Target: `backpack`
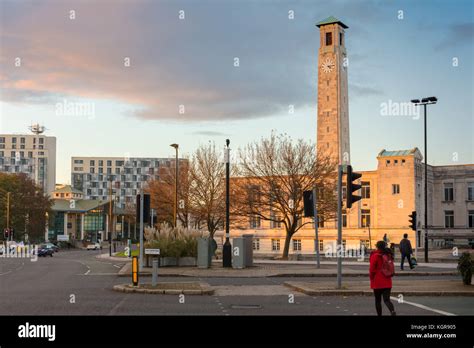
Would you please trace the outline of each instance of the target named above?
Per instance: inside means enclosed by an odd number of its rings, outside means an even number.
[[[382,262],[381,273],[386,277],[393,277],[395,273],[394,261],[392,255],[388,253],[381,254],[382,258]]]

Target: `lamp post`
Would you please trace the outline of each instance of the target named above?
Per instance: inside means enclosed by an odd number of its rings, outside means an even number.
[[[178,157],[178,151],[179,145],[174,143],[174,144],[169,145],[174,148],[175,148],[176,156],[176,160],[175,181],[175,191],[174,204],[173,217],[174,227],[177,227],[177,214],[178,194],[178,172],[179,168]]]
[[[427,173],[428,169],[427,162],[428,162],[427,155],[427,105],[432,104],[436,104],[438,99],[435,97],[430,97],[426,98],[422,98],[421,101],[418,99],[414,99],[410,101],[416,105],[423,105],[424,111],[424,226],[425,234],[424,232],[425,242],[424,240],[425,245],[424,250],[425,262],[428,263],[428,213],[427,190]]]
[[[230,184],[230,150],[229,146],[230,144],[230,140],[226,139],[225,159],[226,167],[226,222],[225,226],[226,230],[226,238],[225,242],[223,246],[223,267],[232,267],[232,249],[230,241]]]
[[[109,176],[110,190],[109,195],[110,193],[109,204],[109,234],[108,238],[109,242],[109,256],[112,256],[112,228],[113,222],[112,211],[113,197],[112,180],[112,176]]]

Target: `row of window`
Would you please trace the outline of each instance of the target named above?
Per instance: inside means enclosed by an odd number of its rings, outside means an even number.
[[[362,209],[360,217],[361,217],[360,225],[362,228],[366,227],[370,227],[371,216],[370,209]],[[261,220],[260,216],[250,216],[249,219],[249,228],[261,228]],[[279,221],[274,221],[279,219],[273,216],[273,217],[271,218],[275,220],[270,220],[270,228],[281,228],[283,224]],[[342,213],[342,226],[347,228],[347,213],[345,208]],[[322,216],[318,216],[317,221],[318,219],[318,227],[325,228],[325,222]],[[302,226],[302,217],[298,221],[298,226]]]
[[[447,211],[444,211],[445,228],[454,228],[455,224],[455,220],[454,211],[450,210],[445,210]],[[474,228],[474,210],[469,210],[468,213],[468,227],[470,228]]]
[[[20,137],[20,144],[26,144],[26,138],[24,137]],[[6,138],[4,137],[0,137],[0,144],[5,144],[6,142]],[[17,144],[17,137],[12,137],[11,140],[12,144]],[[39,137],[39,144],[44,144],[44,138]],[[36,138],[33,138],[33,143],[36,144]]]
[[[160,166],[160,161],[148,161],[144,160],[142,161],[132,161],[130,162],[131,166],[136,168],[139,167],[154,167],[156,168]],[[112,167],[112,160],[105,160],[107,161],[101,160],[89,160],[89,166],[91,167],[95,167],[97,162],[99,167],[103,167],[104,166],[104,162],[106,163],[106,167]],[[122,167],[126,164],[124,160],[115,160],[115,166],[118,167]],[[84,164],[84,160],[77,159],[73,161],[74,164],[78,164],[82,165]],[[170,161],[165,161],[165,166],[169,167],[171,163]]]
[[[455,200],[455,196],[454,185],[453,183],[445,183],[443,184],[444,188],[444,201],[451,202]],[[468,182],[467,187],[467,200],[470,201],[474,201],[474,182]]]
[[[292,239],[291,241],[292,251],[302,251],[302,239]],[[281,239],[275,238],[271,238],[271,247],[272,251],[281,251]],[[261,250],[261,244],[259,238],[253,238],[253,250],[257,251]],[[369,247],[369,240],[363,239],[365,240],[360,240],[360,247],[368,249]],[[324,253],[324,240],[319,239],[319,251]],[[343,250],[346,250],[346,241],[344,238],[342,241]],[[333,241],[330,242],[333,244]]]

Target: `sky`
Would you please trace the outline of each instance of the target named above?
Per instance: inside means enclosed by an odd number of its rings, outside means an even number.
[[[435,165],[474,163],[473,63],[474,59],[474,4],[468,0],[371,1],[367,0],[328,1],[204,0],[149,1],[113,0],[95,1],[77,0],[48,1],[0,0],[0,133],[28,133],[28,126],[38,122],[47,128],[46,135],[57,137],[57,183],[70,183],[70,160],[72,156],[102,156],[173,157],[175,152],[170,143],[180,144],[180,154],[189,155],[201,144],[212,142],[224,147],[226,138],[230,139],[233,151],[274,132],[287,134],[293,138],[316,142],[319,31],[315,24],[326,17],[335,16],[347,25],[346,44],[348,57],[349,103],[351,161],[355,170],[376,170],[376,157],[380,150],[423,149],[423,118],[411,115],[384,114],[383,105],[398,105],[415,98],[437,96],[438,104],[428,106],[428,137],[429,163]],[[64,105],[87,106],[89,112],[64,112]]]

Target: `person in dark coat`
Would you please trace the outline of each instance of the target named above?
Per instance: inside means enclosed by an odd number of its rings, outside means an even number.
[[[400,248],[401,258],[401,265],[400,267],[402,271],[404,268],[404,261],[406,257],[411,270],[412,269],[415,268],[414,267],[411,261],[411,256],[413,252],[412,248],[411,243],[408,239],[408,234],[405,233],[403,236],[404,238],[400,241],[399,250]]]
[[[392,316],[396,315],[393,303],[391,302],[390,297],[392,286],[392,277],[388,277],[382,272],[383,256],[386,255],[393,258],[391,251],[386,245],[385,241],[378,241],[376,244],[376,250],[371,253],[370,258],[370,269],[369,273],[370,279],[370,287],[373,289],[375,298],[375,305],[378,317],[382,315],[382,306],[381,302],[383,298],[385,304],[389,310]]]

